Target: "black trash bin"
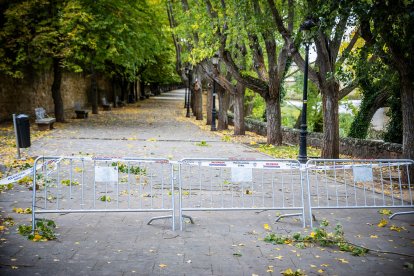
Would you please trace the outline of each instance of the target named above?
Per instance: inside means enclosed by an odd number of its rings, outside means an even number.
[[[19,114],[16,118],[16,122],[18,139],[19,147],[22,148],[27,148],[31,146],[30,133],[30,127],[29,116],[24,114]]]

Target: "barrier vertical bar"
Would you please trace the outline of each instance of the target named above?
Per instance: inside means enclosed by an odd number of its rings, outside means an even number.
[[[34,161],[33,170],[33,177],[32,196],[32,230],[33,234],[35,230],[36,212],[36,208],[35,204],[36,198],[36,172],[37,164],[40,158],[43,158],[43,163],[44,161],[44,157],[39,157]]]
[[[175,193],[174,188],[175,190],[174,179],[174,164],[169,164],[171,173],[171,181],[172,197],[171,201],[172,215],[172,230],[175,231],[175,215],[176,211],[175,204]],[[164,193],[164,190],[162,190],[162,193]],[[180,184],[179,185],[180,187]],[[180,188],[179,189],[180,191]]]

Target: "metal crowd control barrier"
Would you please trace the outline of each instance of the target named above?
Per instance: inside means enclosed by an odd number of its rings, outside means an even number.
[[[376,208],[413,208],[413,181],[410,177],[409,170],[413,169],[414,163],[412,160],[350,160],[328,159],[319,159],[315,160],[309,160],[306,165],[307,182],[308,190],[308,203],[310,210],[310,219],[312,228],[312,210],[317,209],[353,209]],[[395,213],[390,219],[395,216],[405,214],[414,213],[413,211]]]
[[[182,213],[188,211],[232,211],[255,210],[296,210],[300,213],[288,214],[282,216],[301,216],[304,227],[305,222],[302,180],[299,161],[293,160],[244,160],[222,159],[184,159],[179,162],[179,197],[180,229],[183,229],[183,218],[192,218]]]
[[[40,157],[35,160],[34,167],[41,163],[42,169],[33,173],[32,220],[33,231],[35,227],[36,215],[51,213],[85,213],[108,212],[166,212],[170,215],[152,218],[148,224],[157,219],[166,218],[172,218],[172,229],[175,230],[172,164],[166,159],[111,158],[75,157]]]

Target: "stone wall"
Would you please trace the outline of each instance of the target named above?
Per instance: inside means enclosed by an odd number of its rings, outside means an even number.
[[[389,143],[381,141],[371,140],[367,140],[352,138],[340,138],[340,153],[346,155],[352,156],[354,158],[358,158],[362,159],[366,158],[373,159],[387,159],[402,158],[402,144]],[[246,130],[265,136],[267,133],[267,128],[266,123],[251,119],[246,118],[245,121]],[[297,145],[299,142],[299,138],[300,130],[287,128],[282,128],[283,134],[283,142],[289,144],[293,144]],[[307,139],[307,145],[321,148],[323,139],[323,133],[308,132]],[[233,115],[229,113],[229,124],[233,125]]]
[[[51,88],[53,80],[53,71],[43,71],[41,72],[29,72],[24,79],[15,79],[4,75],[0,75],[0,121],[11,120],[13,113],[19,114],[22,113],[30,115],[31,118],[34,118],[34,110],[37,106],[45,108],[49,115],[53,117],[54,107],[53,100],[51,94]],[[68,73],[64,73],[63,76],[61,89],[65,110],[69,119],[72,115],[75,103],[79,103],[83,107],[88,107],[88,96],[90,89],[90,78],[83,74]],[[111,90],[109,82],[100,77],[98,82],[100,94],[109,95]]]

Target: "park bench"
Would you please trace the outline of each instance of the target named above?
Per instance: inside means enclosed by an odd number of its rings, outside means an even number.
[[[104,111],[108,111],[111,110],[112,106],[107,100],[104,96],[102,99],[102,106]]]
[[[79,103],[75,103],[75,108],[76,118],[79,119],[84,119],[88,118],[88,111],[85,110],[81,108],[80,104]]]
[[[48,116],[44,108],[40,107],[41,108],[35,108],[36,119],[35,122],[37,125],[39,130],[43,131],[46,130],[53,129],[53,125],[55,121],[56,123],[56,119]]]

